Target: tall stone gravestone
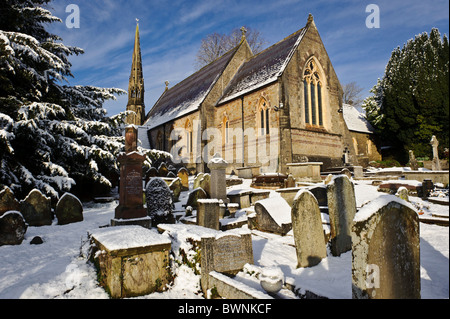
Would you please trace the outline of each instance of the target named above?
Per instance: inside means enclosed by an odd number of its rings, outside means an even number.
[[[351,232],[351,227],[353,219],[356,213],[356,202],[354,189],[354,185],[346,175],[337,175],[327,186],[327,196],[331,233],[331,252],[333,256],[339,256],[343,253],[352,249]]]
[[[142,166],[145,156],[137,152],[137,130],[135,126],[131,125],[125,128],[125,153],[121,153],[118,157],[120,165],[119,205],[115,208],[115,215],[111,222],[111,226],[128,225],[140,225],[147,228],[151,227],[151,220],[148,218],[147,213],[143,206]]]
[[[177,175],[181,180],[182,187],[182,191],[186,191],[189,190],[189,174],[187,169],[183,167],[179,169]]]
[[[210,198],[222,199],[226,203],[228,202],[226,188],[226,174],[225,170],[228,165],[226,161],[217,154],[208,162],[208,167],[211,171],[210,190]]]
[[[416,211],[404,201],[392,195],[388,195],[373,201],[362,207],[356,216],[352,228],[352,297],[356,299],[413,299],[420,298],[421,287],[420,264],[420,246],[419,219]]]
[[[197,213],[197,225],[212,229],[219,230],[220,228],[220,223],[219,219],[220,207],[219,205],[220,203],[218,199],[198,199],[197,204],[198,204]]]
[[[326,246],[320,211],[317,199],[316,199],[312,193],[307,190],[302,190],[297,193],[291,210],[292,220],[292,226],[297,255],[298,264],[297,267],[311,267],[317,265],[322,259],[326,257]]]
[[[214,237],[203,237],[201,240],[201,284],[203,292],[206,294],[208,289],[211,288],[209,284],[210,272],[213,271],[230,275],[234,275],[243,269],[244,265],[248,263],[253,265],[253,254],[251,233],[247,233],[239,234],[235,233],[228,235],[225,233]]]

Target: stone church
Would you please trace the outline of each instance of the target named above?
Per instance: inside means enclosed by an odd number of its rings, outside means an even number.
[[[189,168],[196,172],[208,170],[206,164],[217,152],[230,163],[227,174],[240,167],[258,166],[261,173],[272,172],[287,173],[288,164],[305,161],[322,163],[322,172],[344,164],[344,156],[350,164],[366,166],[369,161],[381,159],[373,138],[373,131],[363,117],[344,116],[345,106],[342,101],[342,88],[315,24],[313,17],[309,15],[306,26],[256,55],[252,53],[245,36],[245,29],[242,29],[242,39],[236,47],[172,87],[166,82],[166,88],[153,107],[145,115],[144,96],[144,85],[139,40],[139,30],[137,26],[131,74],[129,84],[129,98],[127,110],[133,111],[128,118],[128,123],[137,125],[142,146],[171,152],[175,162],[182,162]]]

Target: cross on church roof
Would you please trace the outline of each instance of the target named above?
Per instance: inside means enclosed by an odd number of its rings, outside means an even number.
[[[245,37],[245,35],[247,31],[247,30],[243,25],[240,29],[240,30],[242,33],[242,37]]]

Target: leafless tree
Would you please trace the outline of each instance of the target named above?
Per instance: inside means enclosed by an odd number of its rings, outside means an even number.
[[[351,82],[344,85],[343,86],[343,103],[345,103],[351,105],[359,105],[363,100],[363,99],[360,94],[363,90],[363,88],[359,87],[357,83],[355,82]]]
[[[201,45],[197,53],[195,63],[195,67],[199,69],[215,60],[239,44],[242,38],[242,30],[237,28],[232,30],[230,34],[226,34],[212,33],[203,38]],[[262,51],[263,47],[266,43],[266,41],[262,36],[260,31],[249,28],[245,28],[245,33],[246,39],[253,53],[256,54]]]

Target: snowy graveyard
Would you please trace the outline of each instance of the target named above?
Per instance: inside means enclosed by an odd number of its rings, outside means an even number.
[[[209,280],[235,288],[247,297],[287,299],[311,298],[352,299],[352,250],[347,250],[333,255],[332,246],[324,244],[320,258],[308,267],[299,267],[299,252],[296,248],[297,240],[303,240],[294,234],[302,228],[300,215],[309,218],[308,212],[300,210],[291,230],[282,233],[263,231],[251,226],[251,221],[257,220],[254,203],[249,200],[249,207],[241,208],[231,215],[220,218],[220,228],[228,231],[219,230],[196,225],[197,209],[192,209],[192,216],[185,216],[189,194],[194,188],[194,176],[189,176],[189,189],[181,192],[173,210],[178,222],[173,224],[163,223],[149,230],[155,238],[171,243],[170,260],[170,273],[173,279],[164,288],[162,292],[154,292],[136,298],[202,299],[214,297],[215,289],[202,290],[201,279],[203,275],[201,259],[202,252],[201,243],[207,238],[225,239],[230,236],[251,236],[251,250],[253,263],[248,262],[248,253],[243,259],[242,270],[234,271],[233,276],[227,276],[218,271],[211,271]],[[83,202],[83,220],[61,225],[55,217],[51,225],[28,226],[23,242],[19,245],[0,245],[0,298],[110,298],[109,294],[99,285],[96,268],[90,260],[90,234],[102,232],[110,226],[118,201],[106,203]],[[419,221],[420,246],[420,297],[426,299],[449,299],[449,227]],[[390,201],[394,196],[378,191],[378,186],[372,184],[372,180],[353,180],[356,209],[355,220],[360,221],[368,219],[382,206]],[[447,206],[409,195],[409,203],[398,199],[416,213],[419,219],[424,221],[448,219],[449,211]],[[262,199],[264,210],[271,210],[275,219],[289,225],[290,205],[263,204],[267,199]],[[227,193],[240,193],[244,190],[254,190],[256,194],[262,190],[251,188],[252,179],[243,179],[243,183],[227,187]],[[321,215],[322,228],[325,234],[331,235],[330,216],[320,206],[316,206]],[[284,201],[280,192],[271,189],[267,197],[275,203]],[[315,205],[309,190],[296,195],[295,202],[306,195],[309,205]],[[448,201],[448,194],[435,194],[435,200]],[[43,240],[39,245],[31,243],[37,235]],[[264,285],[276,290],[271,293],[263,289]],[[121,246],[121,237],[116,237],[115,244]],[[275,288],[282,278],[282,287]],[[322,182],[311,185],[323,186]],[[203,200],[203,206],[209,200]]]

